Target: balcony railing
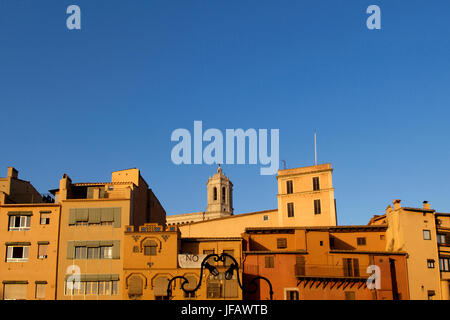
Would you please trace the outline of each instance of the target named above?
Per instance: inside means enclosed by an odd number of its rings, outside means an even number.
[[[344,269],[344,265],[327,265],[295,264],[295,276],[298,277],[340,278],[366,278],[370,275],[366,271],[368,266],[346,266]]]

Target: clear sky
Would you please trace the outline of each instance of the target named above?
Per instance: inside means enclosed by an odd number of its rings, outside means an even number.
[[[113,171],[137,166],[169,214],[206,210],[206,180],[217,168],[209,165],[174,165],[171,161],[171,132],[178,127],[193,130],[193,120],[202,120],[204,128],[280,129],[280,159],[286,160],[288,168],[314,164],[313,132],[318,131],[318,162],[333,164],[339,224],[366,224],[373,214],[380,213],[397,197],[407,206],[420,206],[423,200],[429,200],[432,207],[445,212],[450,210],[449,132],[450,104],[450,1],[444,0],[358,0],[277,1],[273,0],[172,0],[168,1],[134,0],[110,1],[102,0],[0,0],[0,99],[1,123],[0,176],[6,176],[6,166],[16,166],[22,179],[30,180],[42,193],[57,186],[63,173],[68,173],[74,182],[109,181]],[[276,177],[259,175],[260,165],[223,165],[224,171],[233,182],[235,214],[276,208]],[[381,30],[367,30],[365,9],[373,3],[381,7]],[[66,8],[72,4],[80,5],[82,30],[66,29]]]

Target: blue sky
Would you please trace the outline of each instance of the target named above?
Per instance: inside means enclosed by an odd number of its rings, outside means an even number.
[[[0,153],[1,176],[6,176],[6,166],[15,165],[23,179],[30,180],[42,193],[56,187],[63,173],[68,173],[74,182],[108,181],[112,171],[133,167],[139,168],[169,214],[206,210],[206,180],[217,168],[209,165],[174,165],[170,160],[172,130],[179,128],[193,129],[193,120],[202,120],[205,129],[250,128],[280,129],[280,157],[291,167],[312,165],[314,161],[313,132],[318,132],[318,157],[320,163],[331,162],[333,166],[339,224],[366,224],[373,214],[382,212],[395,197],[409,206],[420,206],[424,199],[440,211],[450,211],[449,133],[450,71],[450,2],[433,0],[350,1],[184,0],[170,1],[0,0],[0,99],[2,147]],[[276,208],[276,176],[260,176],[259,165],[223,165],[224,171],[234,183],[235,213],[241,213]],[[366,29],[366,8],[373,3],[379,5],[382,13],[382,29],[373,31]],[[71,3],[81,6],[82,30],[71,31],[66,28],[66,9]]]

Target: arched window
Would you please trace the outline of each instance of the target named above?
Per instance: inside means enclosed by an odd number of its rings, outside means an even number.
[[[161,276],[154,280],[154,292],[155,300],[164,300],[168,299],[167,294],[167,289],[169,281],[168,277],[164,276]]]
[[[131,276],[128,281],[128,294],[130,298],[137,298],[143,295],[143,281],[141,277],[136,275],[133,276]]]
[[[144,255],[156,255],[157,247],[158,246],[156,242],[153,240],[149,240],[145,241],[143,246],[144,248]]]
[[[225,187],[222,187],[222,203],[225,203],[226,201],[226,191]]]
[[[217,200],[217,189],[215,186],[213,189],[213,200]]]

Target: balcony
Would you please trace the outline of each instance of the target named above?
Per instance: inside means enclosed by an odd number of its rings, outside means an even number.
[[[319,278],[350,279],[366,279],[371,275],[366,272],[368,265],[361,266],[357,266],[351,265],[345,267],[345,269],[343,265],[329,265],[295,264],[295,276],[298,278]]]

